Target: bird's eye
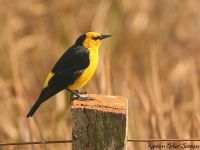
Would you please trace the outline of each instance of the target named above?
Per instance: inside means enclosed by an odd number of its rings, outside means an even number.
[[[96,37],[91,38],[94,40],[97,40],[101,37],[98,36]]]

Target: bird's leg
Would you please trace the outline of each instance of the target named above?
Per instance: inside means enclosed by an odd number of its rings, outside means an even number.
[[[87,97],[83,97],[80,96],[75,98],[77,100],[82,100],[80,101],[85,100],[97,100],[95,98]]]
[[[78,94],[88,94],[86,90],[83,91],[75,90]]]
[[[82,97],[79,92],[80,91],[76,90],[73,91],[69,89],[66,89],[72,94],[71,99],[74,100],[95,100],[95,98],[87,97]]]
[[[66,89],[71,93],[71,97],[72,101],[74,99],[76,99],[76,97],[80,97],[79,92],[78,94],[77,90],[71,91],[73,90]]]

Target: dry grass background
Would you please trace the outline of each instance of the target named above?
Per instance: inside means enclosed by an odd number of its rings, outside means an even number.
[[[77,36],[88,31],[96,31],[105,33],[109,33],[113,35],[109,40],[104,41],[100,49],[100,60],[97,72],[92,80],[86,88],[89,92],[96,93],[122,95],[129,99],[129,138],[200,138],[200,80],[199,76],[200,70],[200,0],[175,0],[171,1],[167,0],[134,0],[125,0],[121,1],[113,0],[109,1],[103,0],[92,0],[94,1],[82,0],[75,1],[69,0],[62,0],[58,1],[52,0],[0,0],[0,142],[49,140],[64,139],[71,139],[70,116],[70,111],[66,109],[66,96],[65,92],[60,93],[49,101],[42,105],[36,114],[34,119],[27,119],[25,116],[29,109],[36,99],[39,93],[45,78],[53,65],[66,49],[73,44]],[[1,149],[70,149],[70,145],[66,144],[56,144],[58,145],[25,146],[0,148]],[[147,144],[137,144],[129,143],[129,149],[141,150],[147,148]]]

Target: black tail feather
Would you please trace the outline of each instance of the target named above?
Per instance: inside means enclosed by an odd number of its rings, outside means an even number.
[[[40,105],[50,97],[53,95],[49,95],[49,93],[47,88],[46,88],[44,89],[43,89],[39,97],[35,103],[32,107],[28,114],[27,113],[27,117],[32,117],[37,109],[38,109]]]
[[[66,87],[66,84],[59,84],[59,86],[53,86],[44,88],[41,93],[38,99],[31,109],[27,115],[27,117],[32,117],[37,109],[38,109],[39,106],[49,98],[56,94],[62,90]]]
[[[31,109],[27,115],[27,117],[32,117],[37,109],[38,109],[42,102],[40,101],[36,101],[36,102]]]

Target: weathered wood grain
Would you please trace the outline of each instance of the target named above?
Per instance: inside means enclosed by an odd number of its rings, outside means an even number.
[[[91,102],[91,100],[83,101],[74,100],[71,108],[72,114],[72,133],[73,139],[72,146],[73,150],[119,150],[126,149],[126,136],[127,126],[127,101],[124,97],[117,96],[93,95],[86,95],[98,99]]]

